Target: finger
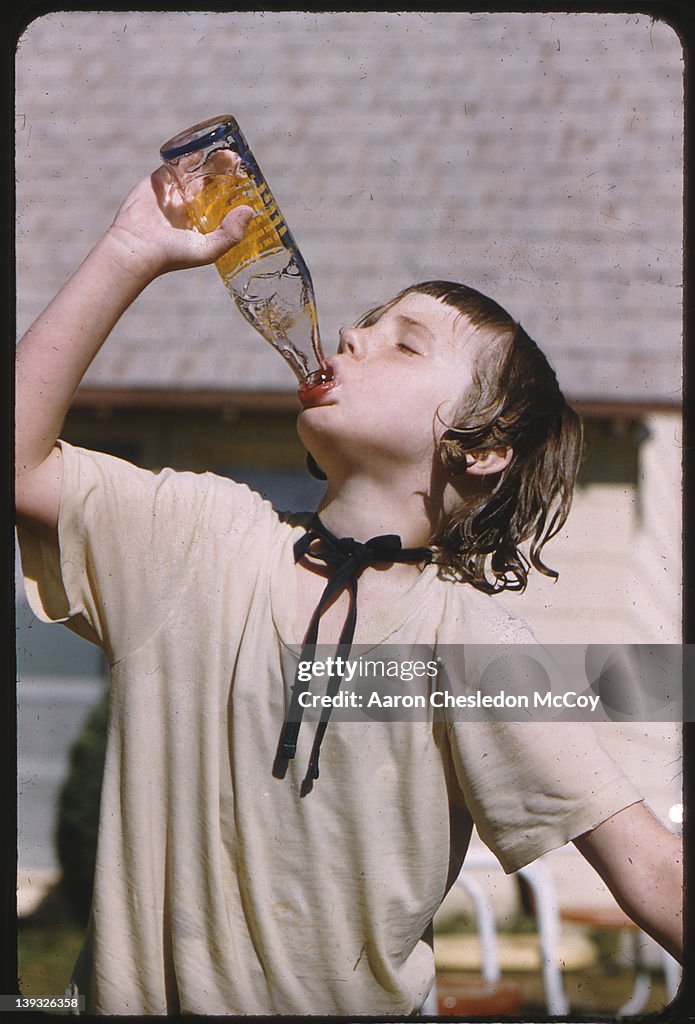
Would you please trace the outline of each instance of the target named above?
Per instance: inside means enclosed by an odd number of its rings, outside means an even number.
[[[189,211],[177,185],[174,176],[166,165],[161,165],[150,176],[150,184],[158,205],[165,217],[175,228],[193,228],[193,223]]]

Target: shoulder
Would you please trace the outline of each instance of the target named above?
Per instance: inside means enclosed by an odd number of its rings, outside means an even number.
[[[438,580],[438,584],[445,588],[445,602],[444,623],[451,638],[447,637],[447,642],[486,644],[496,643],[513,644],[523,644],[536,643],[536,639],[530,626],[526,621],[511,612],[500,595],[486,594],[467,583]]]
[[[204,533],[223,537],[228,541],[241,540],[251,531],[271,541],[276,531],[286,532],[299,517],[289,517],[277,512],[271,503],[246,485],[211,472],[200,472],[171,468],[144,468],[117,456],[61,442],[64,469],[63,488],[63,513],[72,508],[75,516],[84,522],[110,520],[114,526],[131,527],[137,523],[150,524],[149,529],[160,533],[188,535],[197,525]]]
[[[207,471],[202,476],[206,490],[204,514],[207,525],[214,525],[216,529],[229,534],[242,534],[249,531],[266,536],[269,542],[281,536],[300,534],[306,529],[312,516],[311,512],[296,513],[280,510],[269,500],[246,484]]]

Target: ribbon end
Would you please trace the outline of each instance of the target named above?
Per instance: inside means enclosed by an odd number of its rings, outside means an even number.
[[[292,760],[295,756],[297,747],[299,728],[299,722],[286,721],[284,724],[279,746],[279,752],[281,757]]]
[[[318,758],[311,758],[305,777],[302,783],[300,791],[300,796],[305,797],[312,791],[314,782],[319,778],[319,771]]]

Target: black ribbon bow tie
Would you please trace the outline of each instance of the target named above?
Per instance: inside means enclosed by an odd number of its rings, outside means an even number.
[[[399,563],[414,564],[432,561],[433,551],[427,547],[403,548],[399,535],[390,534],[377,536],[363,543],[350,538],[336,538],[315,515],[307,532],[294,545],[295,563],[308,554],[325,562],[332,571],[310,622],[300,660],[312,660],[317,642],[321,616],[335,595],[346,586],[350,593],[350,602],[346,618],[339,638],[337,653],[344,659],[348,657],[354,635],[357,616],[357,579],[365,567],[379,563]],[[295,756],[302,711],[300,699],[310,685],[295,678],[289,709],[284,725],[280,745],[280,757],[290,759]],[[319,777],[319,752],[330,714],[330,706],[323,709],[314,741],[307,778],[313,780]],[[342,674],[334,673],[329,680],[327,696],[333,698],[341,687]],[[322,542],[319,550],[311,550],[311,546],[316,541]]]

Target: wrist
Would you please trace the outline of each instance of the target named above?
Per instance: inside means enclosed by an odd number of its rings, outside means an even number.
[[[132,234],[116,225],[111,225],[94,248],[93,253],[108,266],[108,273],[116,278],[115,283],[121,282],[124,286],[134,289],[136,294],[141,291],[164,271],[164,267],[159,265],[154,253],[147,251],[146,244]]]

